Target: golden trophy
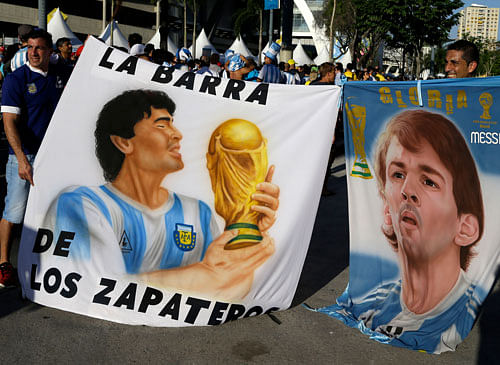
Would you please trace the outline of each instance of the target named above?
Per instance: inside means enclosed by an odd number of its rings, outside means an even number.
[[[249,121],[238,119],[232,119],[226,121],[217,127],[211,136],[207,156],[207,166],[210,175],[212,188],[215,196],[215,210],[226,222],[225,230],[238,229],[240,233],[225,245],[225,249],[237,249],[260,243],[263,238],[257,224],[260,214],[251,210],[251,206],[258,203],[250,198],[256,190],[256,185],[264,181],[267,173],[268,163],[266,142],[257,126]]]
[[[491,119],[491,116],[489,111],[493,103],[493,98],[491,94],[486,92],[485,92],[480,95],[479,99],[480,105],[481,105],[483,109],[483,113],[480,117],[481,119],[485,119],[486,120]]]
[[[354,144],[355,160],[351,172],[351,176],[367,179],[371,179],[373,178],[368,165],[364,148],[365,139],[364,134],[366,123],[366,108],[358,105],[350,105],[346,102],[345,106],[349,124],[352,134],[352,139]]]

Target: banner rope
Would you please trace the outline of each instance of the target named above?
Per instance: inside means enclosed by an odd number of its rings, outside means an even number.
[[[422,90],[421,87],[421,80],[418,80],[417,83],[417,90],[419,105],[421,107],[423,107]]]

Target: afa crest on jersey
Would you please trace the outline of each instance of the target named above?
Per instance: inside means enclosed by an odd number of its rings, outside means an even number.
[[[37,88],[35,84],[34,83],[30,83],[26,86],[28,87],[28,92],[29,94],[33,94],[37,93]]]
[[[196,232],[194,232],[194,227],[190,225],[176,223],[176,228],[174,232],[174,241],[177,247],[183,251],[190,251],[194,249],[196,241]]]

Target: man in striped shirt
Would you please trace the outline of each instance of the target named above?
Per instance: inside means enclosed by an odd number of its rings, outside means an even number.
[[[265,58],[264,61],[265,63],[261,70],[257,79],[258,82],[273,83],[282,83],[282,77],[281,72],[276,64],[277,59],[277,55],[279,52],[281,47],[278,43],[273,42],[268,50],[264,54]]]
[[[21,44],[21,48],[16,53],[11,60],[11,71],[14,72],[18,68],[24,65],[27,61],[28,38],[28,34],[34,29],[31,25],[23,24],[18,27],[18,37]]]
[[[45,223],[58,234],[62,231],[75,232],[69,256],[81,270],[91,270],[83,277],[107,273],[137,275],[149,285],[215,296],[222,299],[244,298],[251,288],[254,271],[270,257],[275,249],[272,240],[265,232],[274,224],[278,202],[279,188],[271,182],[272,168],[266,181],[258,185],[257,192],[251,197],[260,204],[251,207],[262,215],[258,225],[264,236],[261,244],[237,250],[224,250],[225,244],[235,237],[237,232],[228,230],[220,235],[212,209],[202,201],[175,193],[163,187],[162,182],[166,176],[182,169],[184,165],[180,151],[181,132],[173,125],[174,103],[164,92],[145,90],[133,90],[124,92],[107,103],[100,112],[95,132],[97,157],[104,171],[104,176],[108,183],[98,187],[80,187],[69,189],[61,194],[52,206]]]

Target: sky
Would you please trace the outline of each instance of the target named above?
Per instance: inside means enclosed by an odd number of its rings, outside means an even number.
[[[477,0],[473,1],[463,0],[464,6],[457,11],[459,11],[466,7],[470,6],[474,4],[484,5],[490,8],[500,8],[500,0]],[[450,34],[450,38],[454,40],[457,36],[457,26],[455,26],[451,29]],[[500,38],[498,34],[497,35],[497,40],[500,40]]]

